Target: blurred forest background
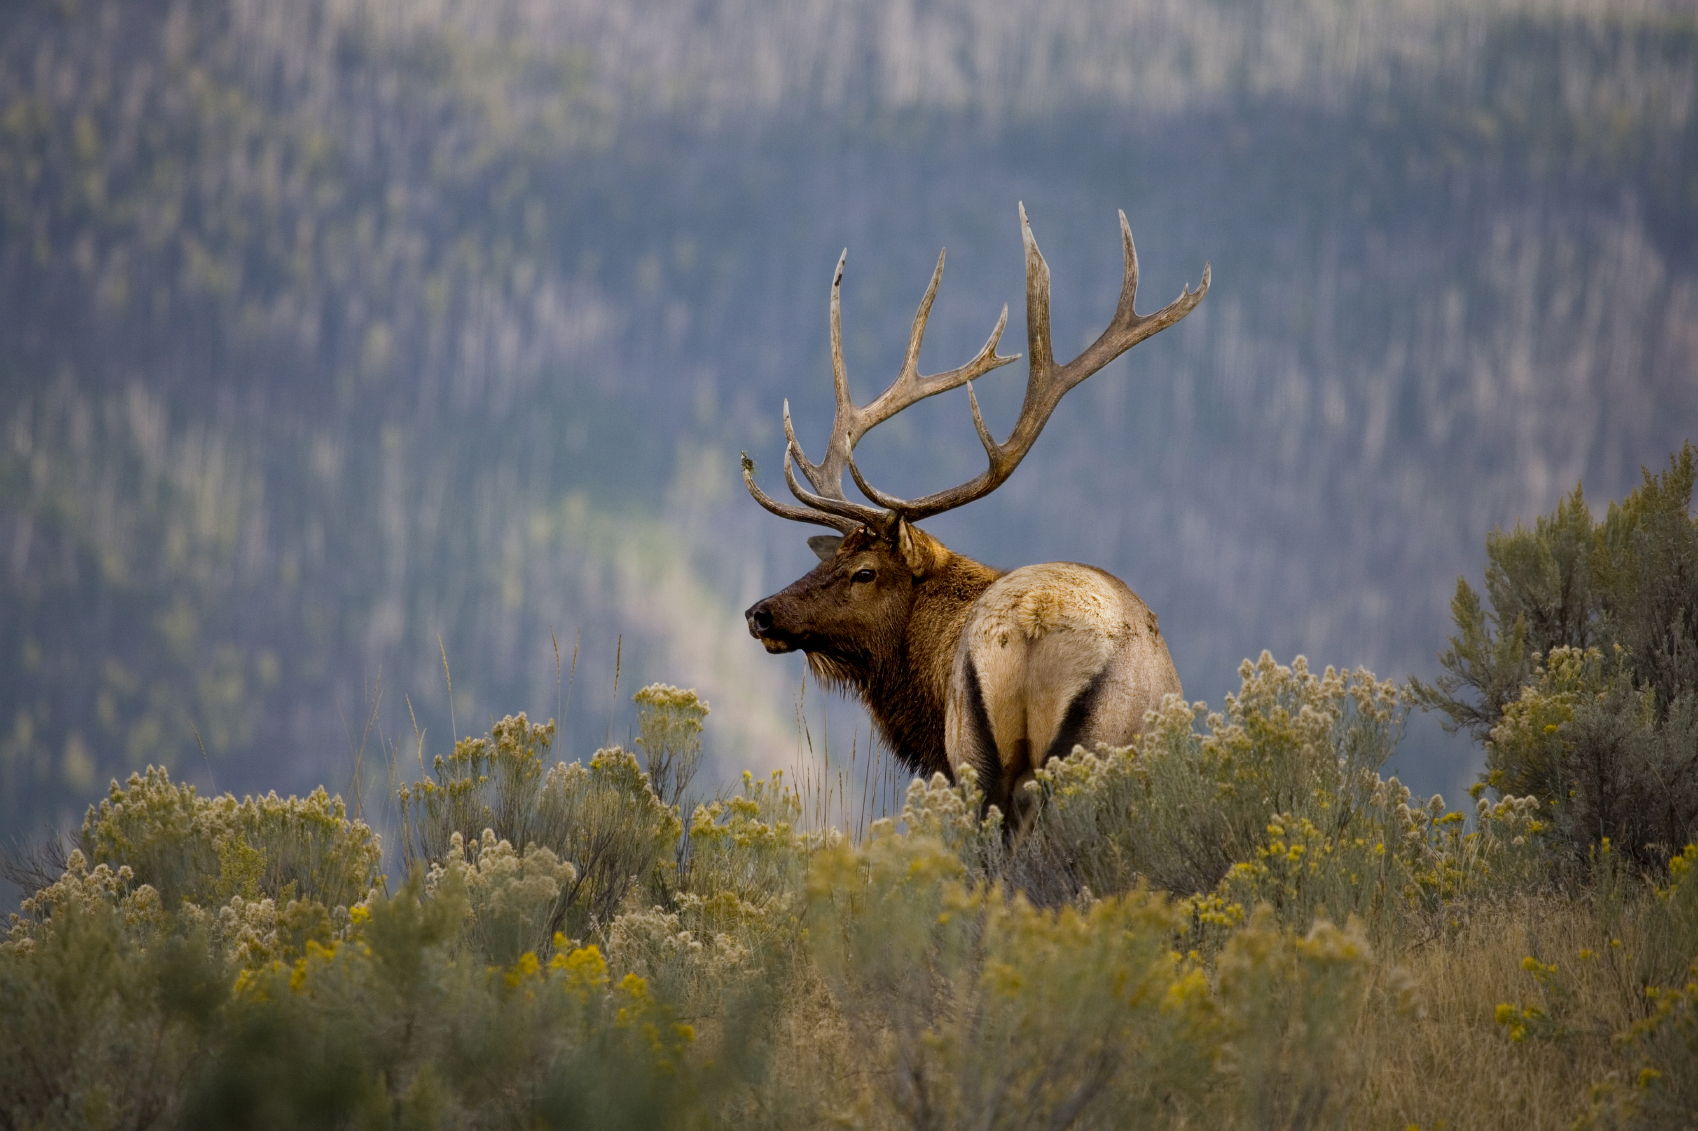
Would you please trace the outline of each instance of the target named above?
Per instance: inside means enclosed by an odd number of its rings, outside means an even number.
[[[1485,533],[1546,512],[1581,479],[1595,506],[1624,494],[1698,429],[1698,24],[1688,0],[1149,0],[979,5],[959,0],[597,0],[16,0],[0,9],[0,828],[73,825],[109,779],[154,762],[218,790],[348,788],[357,749],[379,784],[386,756],[428,758],[507,712],[564,716],[569,758],[630,731],[630,692],[654,679],[698,688],[710,702],[710,775],[792,762],[801,662],[769,657],[746,635],[739,610],[807,569],[806,531],[760,512],[736,479],[743,448],[779,486],[784,396],[812,452],[830,423],[827,294],[837,252],[850,246],[843,316],[851,378],[862,400],[893,378],[938,246],[951,252],[921,366],[933,372],[965,361],[1009,302],[1005,352],[1025,350],[1017,200],[1052,265],[1058,354],[1101,330],[1119,289],[1115,209],[1124,207],[1140,246],[1145,309],[1168,302],[1212,260],[1215,286],[1198,311],[1073,393],[1020,473],[992,498],[928,524],[953,548],[1000,566],[1079,559],[1116,571],[1159,613],[1190,697],[1217,699],[1261,648],[1400,677],[1436,672],[1456,576],[1480,577]],[[868,437],[859,463],[885,489],[911,495],[968,478],[983,460],[961,392],[926,403]],[[1477,750],[1420,719],[1392,767],[1420,791],[1458,792],[1477,770]],[[1017,364],[979,383],[993,431],[1011,426],[1025,371]],[[833,751],[867,743],[865,721],[833,704]]]

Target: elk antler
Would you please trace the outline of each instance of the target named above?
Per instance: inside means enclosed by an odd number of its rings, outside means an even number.
[[[855,406],[850,396],[841,335],[840,292],[847,253],[846,248],[836,267],[831,293],[830,326],[836,409],[825,456],[818,464],[807,459],[793,429],[787,399],[782,410],[786,436],[785,475],[789,488],[806,507],[795,507],[772,500],[754,483],[752,463],[745,454],[742,465],[746,486],[760,505],[782,517],[836,527],[846,532],[862,525],[886,526],[891,516],[886,510],[849,501],[843,493],[842,473],[851,462],[851,449],[868,430],[918,401],[960,386],[991,370],[1017,360],[1019,355],[1004,358],[995,352],[1007,320],[1007,306],[978,354],[962,367],[926,377],[918,374],[918,359],[928,318],[942,275],[946,254],[942,251],[915,316],[904,362],[895,381],[867,406]],[[794,475],[793,463],[800,466],[813,491],[803,488]]]
[[[942,254],[915,317],[905,361],[896,380],[868,406],[855,406],[849,396],[841,345],[839,293],[847,251],[838,263],[831,296],[831,343],[837,407],[825,458],[817,465],[807,460],[794,434],[786,400],[783,414],[787,439],[785,466],[786,481],[804,507],[789,506],[770,499],[754,484],[751,460],[743,456],[744,483],[761,506],[783,517],[832,526],[846,532],[862,524],[884,529],[894,517],[913,521],[948,510],[988,494],[1007,479],[1028,452],[1061,398],[1073,387],[1146,338],[1179,321],[1197,305],[1209,288],[1210,268],[1206,263],[1198,291],[1185,289],[1177,300],[1151,315],[1139,316],[1134,309],[1139,271],[1137,256],[1124,211],[1119,213],[1124,255],[1124,276],[1119,305],[1107,329],[1076,359],[1058,367],[1053,358],[1050,339],[1048,268],[1037,246],[1022,204],[1019,209],[1026,257],[1029,379],[1021,414],[1007,443],[996,444],[984,423],[970,380],[1019,358],[998,356],[995,351],[1006,322],[1007,306],[981,351],[963,367],[929,377],[918,376],[917,362],[925,327],[945,262]],[[990,460],[987,470],[964,484],[910,501],[887,495],[866,483],[852,457],[853,447],[868,430],[921,399],[966,384],[975,427]],[[846,499],[840,480],[845,466],[874,508]],[[795,480],[792,457],[815,490],[807,491]]]

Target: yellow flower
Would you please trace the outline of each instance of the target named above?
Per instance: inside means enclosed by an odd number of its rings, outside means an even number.
[[[1010,964],[993,961],[988,964],[986,970],[986,979],[994,990],[1004,996],[1012,997],[1018,994],[1024,983],[1020,973]]]
[[[1163,1012],[1169,1012],[1186,1009],[1194,1003],[1206,1000],[1208,993],[1208,979],[1201,969],[1194,968],[1172,982],[1165,994],[1160,1007]]]
[[[233,987],[233,994],[239,997],[251,990],[258,990],[258,985],[254,976],[254,971],[247,969],[243,969],[238,974]]]
[[[651,1003],[646,979],[629,972],[618,985],[617,990],[629,999],[630,1005],[621,1007],[616,1013],[616,1023],[623,1027],[635,1022],[643,1012],[647,1010]]]
[[[504,976],[505,983],[510,987],[518,987],[525,978],[536,976],[540,968],[539,962],[535,953],[527,950],[508,970]]]
[[[564,988],[583,997],[605,986],[608,980],[607,966],[597,947],[592,945],[575,950],[570,953],[557,952],[549,965],[551,970],[564,972]]]

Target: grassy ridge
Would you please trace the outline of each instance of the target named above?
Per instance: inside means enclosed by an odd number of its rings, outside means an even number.
[[[1481,801],[1473,832],[1436,798],[1425,806],[1375,772],[1397,737],[1398,692],[1368,677],[1277,664],[1264,654],[1222,709],[1201,719],[1175,701],[1141,748],[1078,754],[1047,769],[1034,825],[1010,841],[972,783],[913,782],[899,819],[876,821],[862,842],[802,827],[803,798],[778,776],[695,808],[683,839],[680,807],[662,803],[636,754],[617,749],[548,770],[552,728],[510,718],[408,789],[410,875],[387,884],[373,834],[330,798],[203,798],[157,771],[118,787],[90,817],[62,876],[26,901],[1,949],[0,1111],[9,1126],[631,1125],[1096,1126],[1474,1126],[1663,1125],[1694,1113],[1690,1060],[1698,1031],[1698,847],[1647,880],[1604,843],[1579,875],[1532,800]],[[644,715],[649,766],[686,749],[702,710],[691,695],[651,696]]]

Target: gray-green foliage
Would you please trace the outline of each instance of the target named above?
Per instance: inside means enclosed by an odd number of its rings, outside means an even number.
[[[860,851],[843,844],[824,852],[809,878],[810,941],[817,963],[845,1016],[855,1043],[888,1063],[874,1087],[879,1111],[899,1126],[1019,1127],[1135,1125],[1157,1116],[1208,1113],[1217,1017],[1204,981],[1176,961],[1170,945],[1177,926],[1175,909],[1146,891],[1052,914],[971,881],[961,859],[932,836],[900,836],[884,824]]]
[[[700,762],[703,722],[709,713],[709,705],[693,691],[656,683],[643,688],[632,697],[639,708],[637,745],[642,749],[644,766],[653,792],[666,804],[676,806],[681,804]]]
[[[462,936],[473,909],[464,889],[450,882],[428,891],[416,875],[393,896],[372,899],[344,942],[310,950],[294,962],[245,971],[227,1000],[211,1054],[182,1097],[183,1122],[191,1126],[443,1126],[644,1127],[667,1121],[693,1089],[694,1072],[677,1058],[688,1037],[639,983],[610,986],[605,964],[594,947],[561,954],[545,973],[534,955],[511,967],[487,967]]]
[[[1486,605],[1462,578],[1451,606],[1458,630],[1439,659],[1445,672],[1431,687],[1412,680],[1414,700],[1445,715],[1449,726],[1467,728],[1487,746],[1487,784],[1510,794],[1534,795],[1548,808],[1575,861],[1605,837],[1644,865],[1666,859],[1698,831],[1698,519],[1690,514],[1698,451],[1688,442],[1658,477],[1646,470],[1642,485],[1595,523],[1579,488],[1531,528],[1487,536]]]
[[[660,801],[634,755],[617,747],[598,751],[588,763],[544,765],[554,737],[554,722],[535,726],[522,714],[496,722],[488,737],[461,739],[451,755],[436,757],[431,777],[400,789],[402,859],[405,866],[465,866],[467,846],[472,846],[474,871],[520,869],[511,882],[546,886],[543,875],[559,877],[552,910],[535,925],[536,936],[519,949],[545,949],[556,931],[578,939],[595,926],[608,924],[634,885],[653,889],[670,861],[682,827],[676,808]]]
[[[327,906],[346,905],[362,898],[378,881],[381,850],[376,837],[362,821],[348,819],[342,799],[330,797],[321,787],[305,798],[280,799],[275,793],[260,798],[200,797],[193,786],[173,784],[165,770],[150,766],[145,774],[131,775],[124,787],[112,782],[109,797],[89,810],[82,829],[82,850],[94,863],[120,863],[132,870],[138,882],[155,888],[170,907],[183,900],[202,904],[231,897],[314,900]]]
[[[376,839],[334,801],[204,799],[151,770],[90,811],[86,839],[101,859],[92,869],[82,849],[72,851],[64,875],[25,901],[0,946],[0,1125],[33,1127],[506,1125],[650,1127],[674,1117],[683,1098],[712,1096],[715,1085],[682,1057],[695,1035],[638,977],[614,980],[595,944],[571,948],[560,934],[536,944],[577,871],[532,840],[521,854],[488,833],[467,851],[459,835],[429,874],[419,868],[391,895],[376,873]],[[656,804],[630,756],[602,751],[601,789],[624,793],[632,804],[603,811],[602,832],[631,843],[655,832],[641,815]],[[512,775],[498,784],[509,810],[524,800],[523,779]],[[325,842],[349,851],[303,851],[303,821]],[[365,886],[349,883],[349,858],[359,861]]]
[[[8,1126],[150,1126],[175,1107],[193,1067],[195,1053],[213,1013],[228,996],[229,971],[202,933],[171,930],[171,917],[153,888],[136,885],[130,868],[89,867],[81,851],[72,851],[64,877],[23,904],[24,922],[14,915],[10,937],[0,949],[0,1119]]]

